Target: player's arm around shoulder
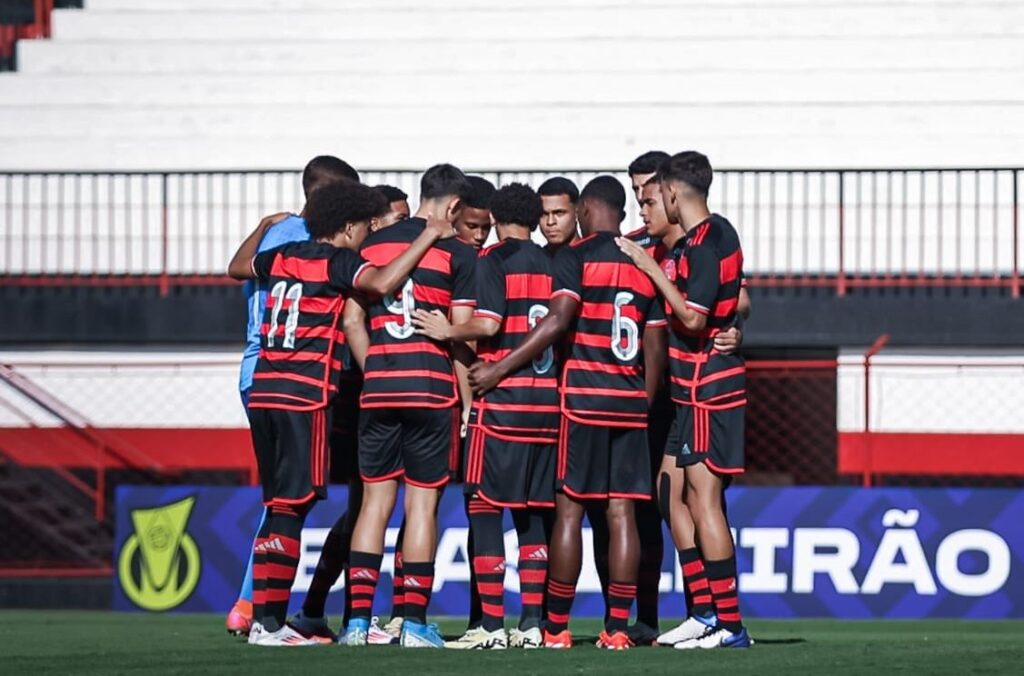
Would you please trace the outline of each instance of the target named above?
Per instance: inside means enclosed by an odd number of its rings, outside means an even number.
[[[286,211],[263,218],[257,227],[241,244],[228,265],[228,276],[240,280],[250,279],[258,277],[254,262],[254,258],[259,250],[260,244],[268,230],[291,215]]]
[[[454,236],[454,231],[447,221],[432,218],[424,228],[422,233],[412,242],[408,248],[383,268],[378,268],[368,264],[368,268],[356,277],[355,286],[357,290],[379,296],[385,296],[395,291],[412,272],[423,257],[437,241]]]

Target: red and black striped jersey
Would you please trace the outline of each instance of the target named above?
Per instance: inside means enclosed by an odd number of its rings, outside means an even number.
[[[669,352],[673,399],[679,403],[719,409],[731,408],[744,404],[746,400],[744,359],[739,354],[723,355],[714,350],[714,336],[735,323],[742,280],[743,256],[738,234],[733,226],[724,217],[715,214],[694,227],[676,244],[663,264],[663,270],[685,296],[687,306],[707,316],[706,327],[699,332],[688,331],[673,314],[670,321]]]
[[[623,235],[625,238],[630,240],[643,247],[650,256],[660,263],[664,258],[667,252],[666,248],[661,239],[650,234],[645,226]]]
[[[401,288],[389,296],[369,303],[368,314],[370,343],[365,363],[363,390],[360,402],[363,408],[386,407],[410,407],[443,408],[453,406],[458,400],[458,391],[452,363],[450,347],[416,334],[411,320],[416,309],[449,313],[451,306],[474,306],[476,251],[470,246],[454,239],[436,241]],[[363,243],[360,255],[375,265],[382,266],[402,253],[422,233],[426,220],[419,218],[410,218],[371,234]]]
[[[552,287],[552,261],[540,246],[528,240],[507,239],[484,250],[476,264],[476,306],[473,316],[488,318],[500,323],[498,334],[478,341],[477,350],[480,359],[489,362],[499,361],[519,345],[532,328],[548,313]],[[473,403],[470,424],[481,427],[490,435],[508,440],[536,443],[556,443],[560,416],[556,360],[553,349],[549,347],[537,358],[502,380],[495,389]]]
[[[643,366],[642,338],[645,327],[665,325],[663,308],[651,279],[637,268],[617,247],[614,234],[601,232],[581,239],[559,251],[554,260],[556,286],[552,298],[566,294],[579,301],[578,312],[567,340],[567,351],[561,383],[561,407],[566,416],[580,423],[624,427],[644,427],[647,423],[647,404]]]
[[[337,391],[344,353],[344,337],[340,325],[340,317],[346,296],[353,290],[360,273],[372,266],[354,251],[316,242],[308,241],[288,244],[256,255],[252,261],[253,274],[269,288],[261,329],[261,348],[255,369],[249,407],[311,410],[326,407]]]

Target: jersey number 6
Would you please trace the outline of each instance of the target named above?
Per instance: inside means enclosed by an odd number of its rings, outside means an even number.
[[[615,297],[613,307],[611,345],[612,352],[620,361],[627,362],[633,360],[637,355],[639,348],[639,331],[637,323],[631,318],[622,315],[622,308],[633,299],[633,294],[626,292],[618,292]]]

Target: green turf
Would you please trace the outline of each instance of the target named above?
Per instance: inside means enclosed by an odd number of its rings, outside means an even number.
[[[553,674],[730,674],[886,674],[1021,673],[1024,663],[1024,622],[898,621],[751,621],[749,625],[758,645],[749,650],[684,652],[661,648],[644,648],[615,654],[583,644],[568,651],[513,651],[458,653],[451,651],[405,650],[395,647],[344,648],[335,646],[283,649],[252,648],[224,633],[220,617],[205,615],[151,615],[102,612],[4,611],[0,613],[0,672],[7,674],[171,674],[224,673],[383,676],[419,676],[423,674],[473,674],[479,676]],[[596,622],[579,621],[572,626],[577,638],[596,633]],[[441,622],[443,630],[454,634],[464,626],[462,619]]]

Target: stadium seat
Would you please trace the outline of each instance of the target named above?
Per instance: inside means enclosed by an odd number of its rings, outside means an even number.
[[[616,7],[533,0],[499,8],[469,0],[410,3],[304,0],[299,11],[277,0],[92,0],[85,10],[57,10],[53,18],[53,39],[18,44],[19,74],[0,76],[0,169],[184,169],[298,166],[316,152],[336,151],[363,168],[422,167],[442,157],[470,167],[545,168],[612,166],[668,139],[705,149],[720,167],[953,166],[1013,164],[1024,152],[1024,134],[1018,124],[1024,61],[1015,33],[1024,26],[1024,8],[1008,3],[971,7],[924,1],[893,6],[838,0],[797,7],[780,0],[762,0],[740,7],[684,1],[671,6],[649,0]]]

